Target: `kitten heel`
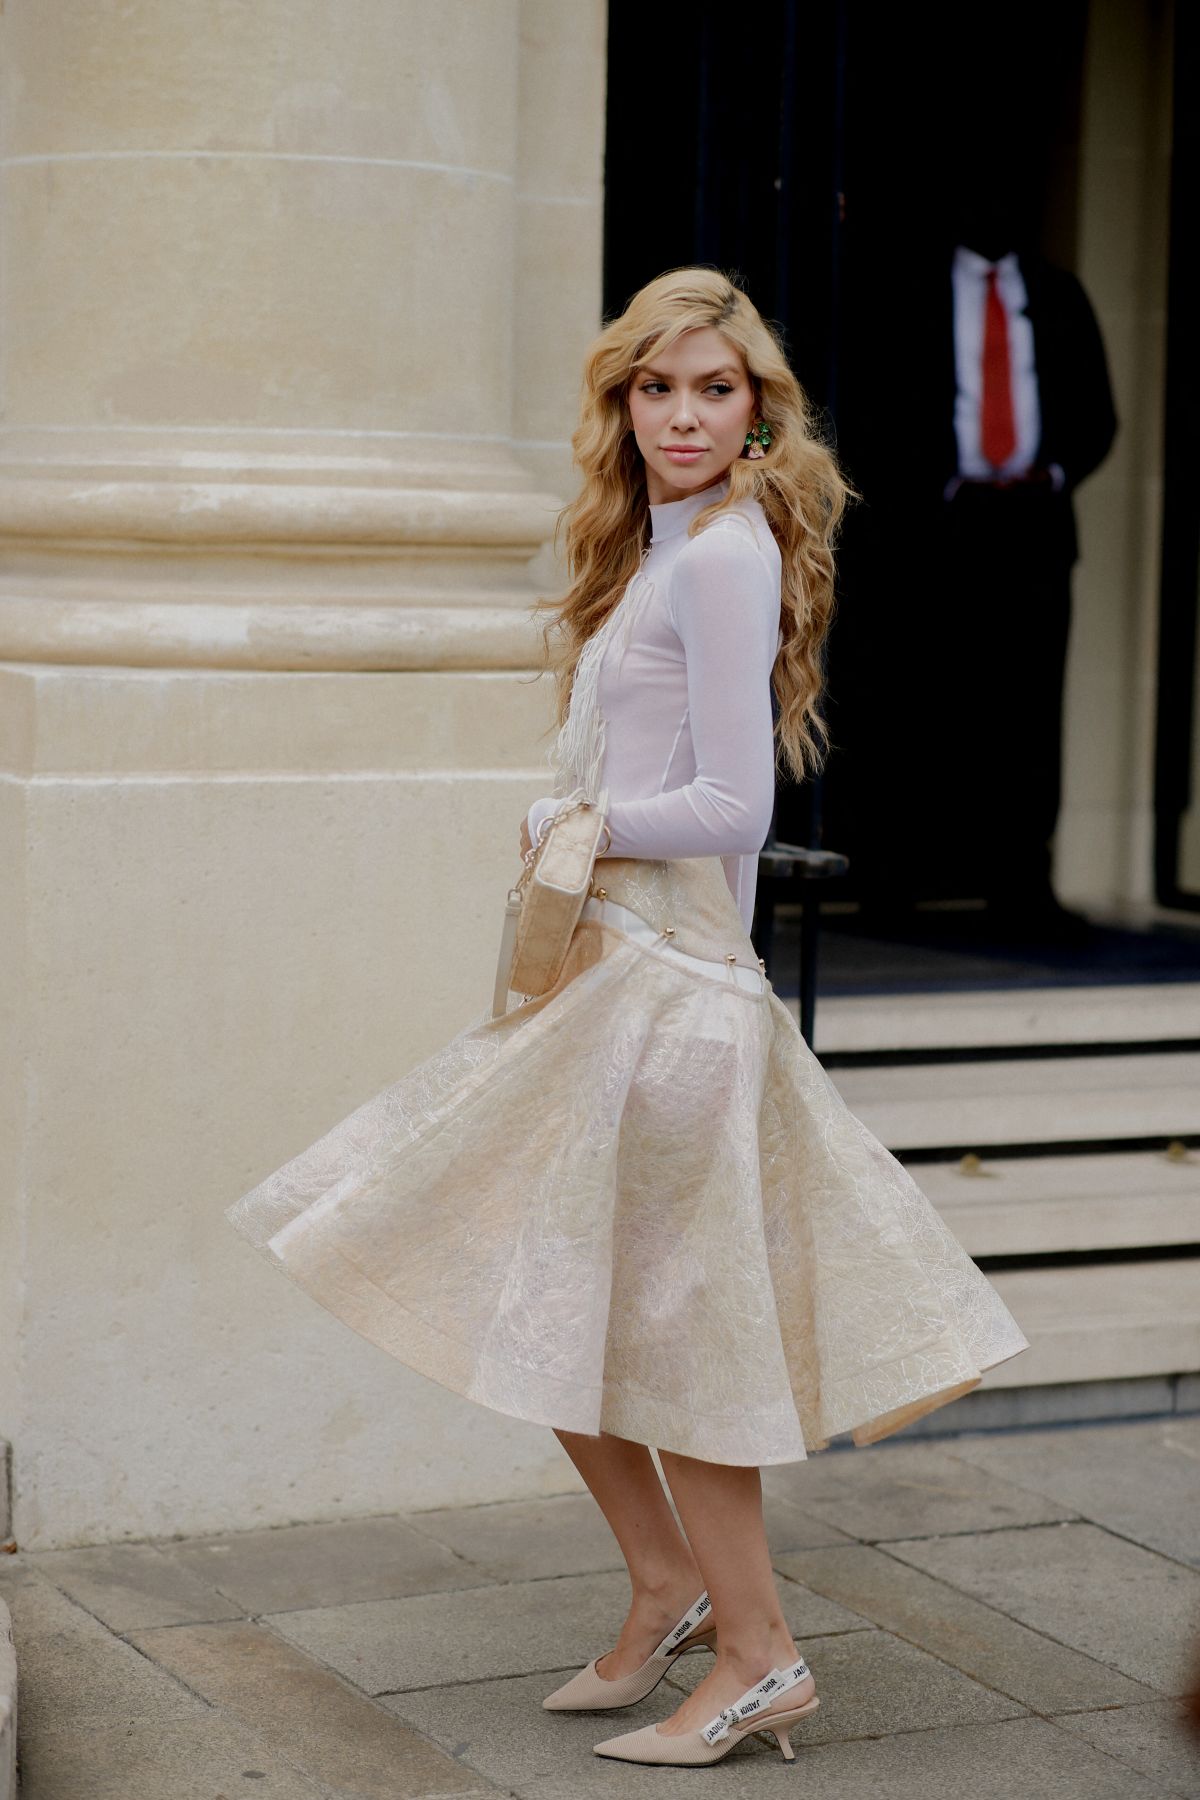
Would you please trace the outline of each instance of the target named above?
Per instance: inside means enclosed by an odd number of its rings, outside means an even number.
[[[782,1715],[769,1726],[763,1728],[761,1736],[773,1736],[785,1760],[795,1761],[795,1753],[790,1734],[796,1723],[813,1714],[818,1708],[821,1702],[815,1696],[810,1702],[786,1715]]]

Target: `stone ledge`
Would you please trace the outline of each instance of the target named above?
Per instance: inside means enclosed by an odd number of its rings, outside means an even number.
[[[1193,1414],[1200,1411],[1200,1388],[1194,1375],[1164,1375],[1052,1384],[1033,1387],[977,1389],[948,1406],[925,1416],[900,1434],[906,1439],[921,1437],[955,1437],[964,1433],[1067,1424],[1101,1424],[1130,1419]]]
[[[25,477],[4,472],[0,483],[0,538],[7,544],[27,539],[42,545],[117,542],[130,545],[168,543],[189,547],[249,543],[255,547],[346,546],[353,549],[452,544],[525,551],[530,556],[551,533],[561,500],[520,483],[516,470],[512,485],[492,489],[401,485],[353,485],[326,481],[200,480],[174,471],[157,479],[74,477],[64,472]]]
[[[895,996],[884,994],[819,996],[819,1050],[823,1057],[844,1053],[939,1050],[958,1048],[1075,1044],[1082,1054],[1097,1043],[1155,1043],[1194,1038],[1200,1009],[1200,982],[1159,983],[1123,981],[1118,985],[943,991]],[[1095,923],[1118,923],[1082,897],[1079,905],[1091,911]]]
[[[929,1065],[877,1065],[833,1069],[834,1084],[849,1108],[893,1153],[910,1162],[957,1145],[971,1149],[986,1159],[991,1148],[1009,1145],[1037,1146],[1047,1155],[1064,1143],[1183,1138],[1200,1133],[1200,1053],[1179,1048],[1109,1055],[1090,1053],[1081,1045],[1078,1055],[1032,1060],[1019,1057]]]
[[[17,664],[78,664],[101,666],[357,672],[478,669],[536,671],[540,664],[540,640],[531,618],[509,606],[433,607],[366,605],[248,603],[202,601],[192,604],[40,598],[33,594],[0,597],[0,659]]]
[[[14,466],[7,436],[0,430],[0,657],[11,662],[286,670],[535,669],[544,655],[531,564],[553,537],[562,500],[538,489],[504,444],[481,448],[457,469],[435,460],[417,467],[382,455],[324,451],[290,457],[235,442],[203,453],[163,443],[146,446],[143,462],[85,456],[76,464],[47,460],[44,452]]]
[[[1141,1377],[1176,1377],[1200,1370],[1200,1254],[1139,1260],[1051,1265],[989,1270],[989,1278],[1029,1339],[1031,1348],[1015,1359],[987,1370],[981,1383],[986,1390],[1112,1382]]]

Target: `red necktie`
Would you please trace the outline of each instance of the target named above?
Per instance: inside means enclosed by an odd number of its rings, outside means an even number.
[[[1016,442],[1006,311],[997,289],[997,269],[987,270],[987,284],[982,367],[981,450],[986,459],[995,469],[1004,464],[1013,453]]]

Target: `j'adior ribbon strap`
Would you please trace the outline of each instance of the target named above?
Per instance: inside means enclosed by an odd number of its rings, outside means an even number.
[[[670,1654],[695,1628],[711,1611],[711,1602],[706,1590],[689,1610],[664,1638],[652,1653],[652,1657]]]
[[[724,1738],[731,1728],[740,1727],[748,1720],[767,1710],[777,1702],[780,1695],[800,1682],[810,1673],[807,1664],[802,1657],[786,1669],[775,1668],[758,1684],[730,1706],[722,1710],[701,1732],[704,1741],[710,1745]]]

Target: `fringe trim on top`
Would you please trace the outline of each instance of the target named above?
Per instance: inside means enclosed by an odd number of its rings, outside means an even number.
[[[551,749],[549,760],[555,774],[554,793],[556,797],[583,797],[595,803],[601,791],[606,744],[605,720],[598,703],[599,670],[606,651],[621,629],[618,667],[629,645],[634,621],[654,593],[654,585],[639,566],[619,601],[595,633],[585,642],[574,673],[567,715]]]

